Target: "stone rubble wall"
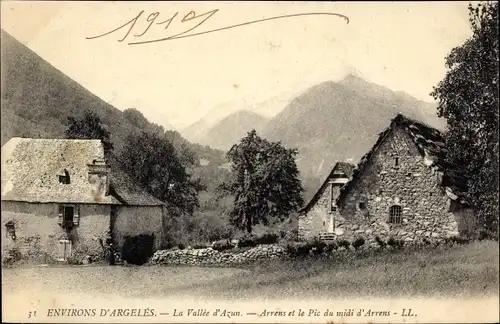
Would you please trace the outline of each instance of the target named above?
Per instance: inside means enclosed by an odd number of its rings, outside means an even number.
[[[269,260],[282,258],[287,256],[285,248],[276,244],[270,245],[260,245],[243,252],[235,253],[221,251],[220,252],[211,248],[196,249],[170,250],[160,250],[154,253],[150,261],[153,264],[184,265],[236,265],[254,262],[258,260]]]
[[[432,239],[443,239],[463,234],[460,229],[466,227],[464,223],[467,215],[461,216],[468,211],[449,212],[450,201],[439,184],[438,174],[434,173],[432,169],[426,165],[408,136],[403,130],[395,129],[373,155],[371,162],[367,165],[358,181],[345,197],[343,206],[339,206],[338,210],[335,214],[335,228],[331,236],[335,239],[345,239],[351,241],[362,235],[369,243],[374,243],[376,235],[385,241],[390,237],[408,242]],[[323,233],[327,232],[326,226],[330,217],[331,192],[327,186],[321,193],[321,197],[310,211],[305,215],[299,216],[299,237],[306,239],[316,237]],[[393,224],[389,222],[390,207],[396,205],[402,208],[402,224]],[[399,158],[399,165],[395,167],[395,157]],[[360,206],[361,201],[365,206],[363,210]]]

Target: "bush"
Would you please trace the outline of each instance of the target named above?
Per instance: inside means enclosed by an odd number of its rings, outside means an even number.
[[[127,236],[121,250],[121,254],[122,260],[126,261],[131,264],[140,265],[147,263],[149,259],[153,254],[154,240],[154,235],[149,235],[141,234],[143,235],[131,236],[133,237]]]
[[[245,235],[241,237],[238,241],[238,247],[253,247],[257,245],[258,244],[256,239],[253,235],[249,234],[245,234]]]
[[[19,249],[15,247],[10,249],[5,253],[5,254],[2,259],[2,263],[6,265],[11,265],[22,260],[22,255]]]
[[[226,240],[219,240],[221,241],[217,241],[212,244],[212,248],[220,252],[221,251],[228,250],[234,248],[234,246],[230,241]]]
[[[181,243],[179,244],[178,245],[178,249],[183,250],[185,249],[185,245]]]
[[[376,236],[375,239],[376,243],[382,248],[383,248],[388,244],[386,243],[378,236]]]
[[[192,248],[195,249],[202,249],[210,247],[210,245],[206,243],[196,243],[192,245]]]
[[[80,258],[76,257],[68,257],[67,260],[67,264],[72,265],[82,265],[83,263],[83,262]]]
[[[444,241],[445,244],[452,244],[450,245],[457,244],[465,244],[470,242],[470,239],[468,238],[461,237],[457,236],[453,236],[451,237],[445,238]]]
[[[273,244],[277,243],[280,237],[278,234],[274,233],[264,233],[262,236],[255,238],[256,244]]]
[[[334,250],[337,250],[338,249],[338,245],[334,242],[331,242],[327,244],[325,250],[326,253],[330,253]]]
[[[404,241],[402,240],[395,239],[392,237],[390,237],[387,242],[387,246],[388,245],[396,249],[399,249],[403,247],[404,243]]]
[[[350,245],[350,242],[344,239],[340,240],[339,240],[337,244],[340,247],[344,247],[345,249],[349,249]]]
[[[294,257],[303,257],[309,255],[309,250],[310,252],[311,247],[310,245],[304,242],[291,242],[286,246],[286,250],[289,256]]]
[[[356,250],[365,244],[365,239],[363,237],[359,237],[355,239],[352,243],[352,245]]]
[[[324,242],[318,239],[315,239],[315,240],[309,243],[310,249],[313,253],[313,254],[318,255],[322,254],[325,250],[327,246],[328,245]]]

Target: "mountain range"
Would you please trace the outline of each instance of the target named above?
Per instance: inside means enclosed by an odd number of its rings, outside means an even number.
[[[119,151],[127,135],[145,130],[165,134],[178,145],[186,145],[198,155],[201,164],[212,169],[226,163],[224,153],[252,129],[256,129],[259,135],[274,141],[281,141],[286,147],[298,149],[297,161],[306,191],[305,199],[309,198],[335,162],[340,161],[357,162],[361,156],[369,150],[378,135],[398,113],[423,121],[441,130],[445,129],[445,121],[437,117],[435,104],[420,101],[403,92],[395,92],[385,87],[366,81],[355,75],[349,75],[337,82],[329,81],[312,86],[284,105],[283,109],[272,118],[265,117],[257,113],[259,107],[249,107],[221,117],[206,116],[179,133],[174,131],[165,131],[162,126],[149,122],[138,109],[119,110],[102,100],[68,77],[2,30],[1,34],[2,56],[1,102],[2,106],[2,116],[1,139],[2,145],[13,136],[59,138],[64,135],[68,116],[80,117],[87,108],[96,111],[112,135],[111,139]],[[213,174],[202,170],[198,172],[205,175]]]
[[[199,131],[190,140],[226,151],[252,129],[256,129],[258,134],[270,140],[282,142],[286,147],[298,149],[299,153],[297,160],[308,196],[316,188],[336,161],[346,161],[355,163],[370,149],[379,133],[389,125],[391,119],[399,113],[424,122],[443,131],[446,126],[445,120],[437,117],[437,104],[420,101],[404,92],[395,92],[385,87],[366,81],[353,73],[337,82],[329,81],[312,86],[287,104],[277,115],[269,119],[248,110],[241,110],[231,114],[211,125],[203,119],[192,125],[192,128],[180,132],[193,134],[192,129]]]
[[[68,117],[82,117],[86,110],[91,110],[97,113],[104,125],[110,133],[117,154],[119,154],[124,142],[129,135],[139,132],[146,131],[164,135],[177,147],[186,146],[195,153],[200,162],[198,169],[214,168],[227,162],[224,152],[188,142],[176,131],[166,130],[160,125],[149,122],[138,109],[127,109],[122,111],[107,103],[64,74],[6,32],[1,29],[1,91],[1,145],[13,137],[50,138],[63,138],[68,122]],[[196,173],[206,173],[208,170],[195,170]]]

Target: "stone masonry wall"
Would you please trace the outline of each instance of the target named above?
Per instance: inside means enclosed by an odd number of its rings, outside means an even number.
[[[327,232],[329,228],[331,220],[330,214],[331,206],[332,189],[334,200],[339,194],[340,186],[336,185],[332,188],[332,185],[327,183],[321,190],[320,197],[308,213],[299,215],[298,230],[300,240],[301,239],[310,239],[315,237],[320,233]]]
[[[159,249],[162,237],[163,217],[163,208],[160,206],[119,206],[117,209],[117,215],[113,225],[113,235],[116,241],[117,246],[121,247],[125,239],[125,236],[133,236],[143,234],[155,234],[155,244],[154,249]]]
[[[424,160],[409,137],[403,130],[396,128],[382,144],[372,158],[371,162],[365,169],[358,182],[346,196],[345,205],[342,209],[338,224],[341,230],[336,232],[343,233],[343,238],[352,239],[358,236],[362,236],[370,242],[374,241],[375,236],[385,239],[392,237],[409,242],[426,238],[437,239],[458,235],[458,221],[454,214],[449,212],[450,200],[440,186],[436,174],[425,164]],[[389,215],[390,207],[395,205],[402,206],[402,224],[389,223]],[[364,203],[366,208],[362,210],[359,205],[360,201]],[[398,166],[394,165],[396,156],[399,162]]]
[[[45,257],[55,259],[59,258],[59,240],[68,238],[64,229],[58,225],[58,204],[49,203],[43,204],[20,202],[4,202],[2,204],[2,254],[12,248],[18,248],[25,259],[36,259],[43,262]],[[96,257],[102,256],[102,249],[98,240],[104,237],[109,229],[109,205],[80,205],[80,224],[68,234],[73,243],[72,250],[74,256],[83,256],[88,255]],[[16,241],[9,237],[4,224],[9,221],[13,221],[15,225]]]
[[[155,253],[150,260],[152,264],[186,265],[200,265],[223,266],[231,266],[254,262],[258,260],[271,260],[286,257],[286,252],[284,248],[276,244],[271,245],[260,245],[243,252],[238,253],[224,252],[220,252],[211,248],[198,249],[170,250],[160,250]]]
[[[409,137],[403,130],[397,128],[390,133],[374,155],[357,182],[346,196],[345,203],[336,215],[334,234],[337,239],[346,239],[351,241],[361,236],[373,244],[376,236],[386,240],[390,237],[408,242],[419,241],[425,238],[432,240],[439,240],[443,238],[458,235],[459,228],[464,228],[463,223],[469,212],[461,210],[454,213],[449,212],[450,200],[439,185],[438,175],[433,173],[432,169],[425,164],[424,160]],[[330,193],[327,187],[316,204],[306,216],[302,216],[302,220],[309,219],[299,229],[299,236],[302,228],[302,237],[314,237],[327,230],[319,225],[325,219],[330,219],[329,210]],[[390,206],[399,205],[402,209],[402,224],[389,224],[389,214]],[[398,166],[394,165],[396,156],[399,162]],[[364,209],[360,208],[359,203],[364,203]]]

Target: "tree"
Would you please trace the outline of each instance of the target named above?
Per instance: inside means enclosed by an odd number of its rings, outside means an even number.
[[[233,208],[230,214],[232,224],[251,233],[253,225],[260,223],[268,225],[271,220],[277,219],[282,220],[303,205],[302,193],[303,189],[299,177],[299,172],[295,162],[296,150],[284,148],[281,143],[270,142],[259,137],[254,129],[237,144],[233,146],[227,155],[232,164],[233,179],[223,186],[234,196]]]
[[[167,202],[170,213],[175,216],[183,214],[192,214],[199,204],[198,199],[198,192],[203,189],[198,180],[192,180],[171,142],[155,134],[147,132],[143,132],[139,134],[130,135],[127,139],[119,159],[121,169],[127,173],[133,180],[153,196],[162,201]]]
[[[449,69],[444,79],[436,86],[431,94],[438,102],[438,116],[447,118],[448,128],[445,137],[447,148],[446,160],[450,163],[462,167],[467,181],[467,189],[466,196],[476,209],[478,218],[486,230],[498,234],[498,193],[499,189],[498,128],[499,109],[498,96],[498,70],[499,66],[498,37],[498,2],[479,3],[476,7],[469,5],[469,18],[472,29],[472,36],[461,45],[453,49],[446,59],[446,67]]]
[[[93,111],[88,110],[84,112],[83,117],[79,119],[72,117],[68,117],[69,125],[65,132],[65,138],[72,139],[100,139],[103,144],[106,157],[112,151],[113,145],[110,140],[110,134],[104,127],[99,116]]]

